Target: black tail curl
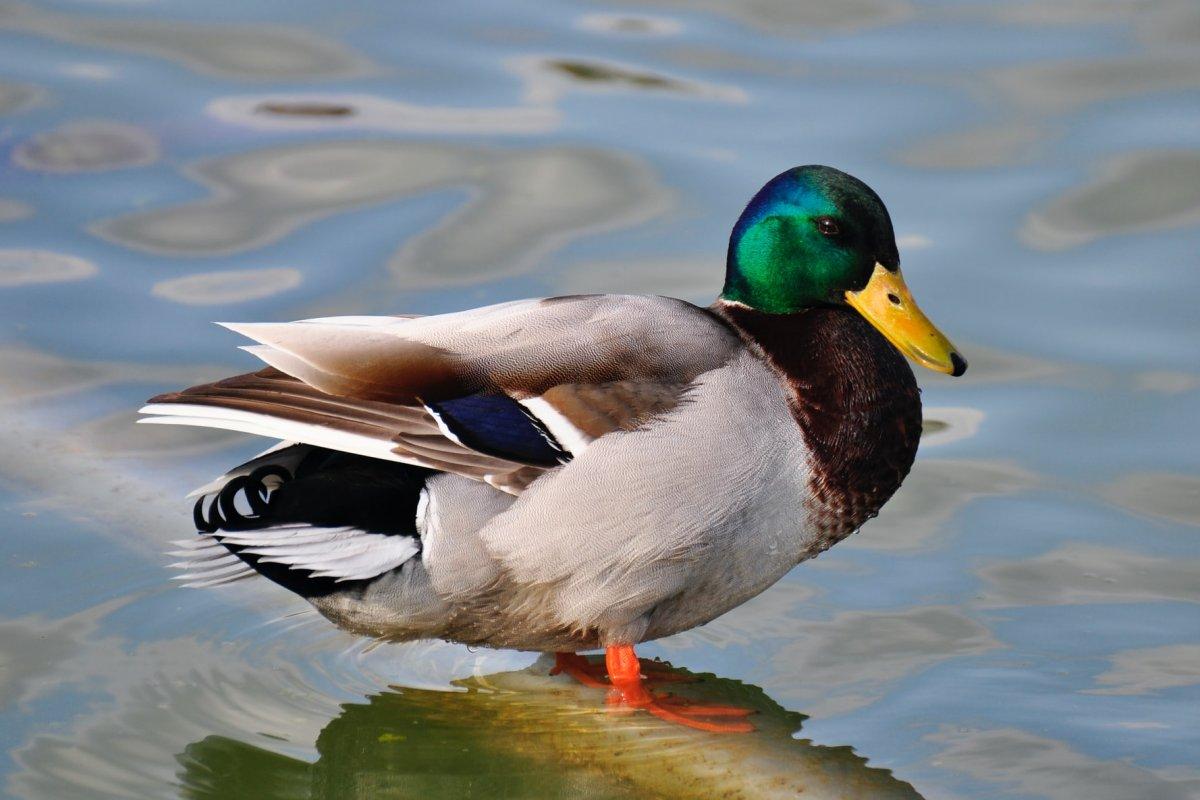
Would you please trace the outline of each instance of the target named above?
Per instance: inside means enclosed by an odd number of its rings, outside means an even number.
[[[348,527],[374,533],[416,536],[415,513],[420,491],[434,471],[416,466],[313,447],[292,471],[278,464],[265,464],[244,475],[232,478],[208,500],[200,498],[192,510],[197,531],[207,534],[251,530],[280,525],[310,525],[318,527]]]
[[[198,499],[193,509],[193,517],[197,530],[202,533],[214,533],[220,530],[231,531],[249,530],[262,527],[270,515],[270,509],[273,492],[266,487],[265,478],[276,477],[285,483],[293,479],[292,473],[281,465],[269,464],[257,468],[249,474],[231,479],[213,498],[206,513],[204,507],[204,496]],[[244,514],[237,509],[236,501],[238,493],[242,493],[251,510],[251,514]]]
[[[199,498],[192,511],[197,532],[215,537],[224,547],[264,577],[308,598],[336,592],[354,591],[370,581],[337,581],[327,577],[312,577],[306,571],[264,561],[233,540],[222,537],[222,532],[249,531],[279,526],[348,527],[366,532],[412,537],[420,548],[415,516],[421,490],[434,471],[415,466],[313,447],[292,471],[278,464],[265,464],[246,474],[229,479],[215,494]]]

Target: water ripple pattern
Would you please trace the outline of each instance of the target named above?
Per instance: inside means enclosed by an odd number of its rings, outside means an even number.
[[[959,3],[930,0],[573,2],[253,4],[217,0],[204,4],[0,2],[0,618],[0,795],[22,798],[573,797],[1010,798],[1014,800],[1200,799],[1200,476],[1195,419],[1200,393],[1196,306],[1200,304],[1200,5],[1190,0]],[[175,588],[164,551],[192,530],[185,494],[264,445],[234,433],[131,424],[144,397],[253,368],[213,320],[282,320],[333,314],[436,313],[534,295],[598,292],[661,293],[707,304],[719,289],[729,229],[750,193],[783,167],[816,161],[846,168],[878,189],[892,212],[906,274],[930,314],[962,345],[972,369],[958,382],[921,374],[926,422],[917,465],[893,501],[859,533],[720,620],[645,648],[696,679],[677,691],[755,708],[755,734],[725,739],[604,711],[604,693],[554,676],[538,656],[429,642],[383,645],[336,631],[299,599],[264,582],[200,592]]]

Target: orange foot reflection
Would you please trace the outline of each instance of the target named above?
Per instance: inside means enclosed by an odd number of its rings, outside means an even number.
[[[566,673],[590,688],[611,688],[607,703],[614,708],[641,709],[663,720],[695,729],[719,733],[745,733],[755,729],[748,721],[716,721],[710,718],[749,716],[753,710],[729,705],[713,704],[652,692],[647,685],[693,680],[652,665],[642,667],[632,646],[620,645],[607,648],[604,666],[593,664],[584,657],[574,653],[556,653],[556,663],[550,674]]]

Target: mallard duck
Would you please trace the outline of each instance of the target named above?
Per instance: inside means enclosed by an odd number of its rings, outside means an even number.
[[[608,685],[618,702],[706,730],[747,730],[736,709],[686,706],[648,687],[633,647],[707,623],[764,591],[799,563],[839,542],[875,515],[901,484],[915,458],[922,421],[918,386],[903,354],[931,369],[959,376],[967,362],[917,307],[901,275],[892,223],[883,202],[864,182],[831,167],[802,165],[771,179],[750,201],[731,232],[723,292],[707,309],[666,297],[587,295],[524,300],[434,316],[336,317],[289,322],[224,325],[256,343],[243,348],[268,366],[262,370],[152,398],[141,422],[215,427],[274,438],[279,444],[198,490],[194,514],[199,537],[182,542],[186,584],[211,587],[258,574],[302,596],[342,629],[387,640],[438,638],[474,645],[555,652],[556,668],[592,685]],[[604,665],[593,665],[577,652],[604,647]]]

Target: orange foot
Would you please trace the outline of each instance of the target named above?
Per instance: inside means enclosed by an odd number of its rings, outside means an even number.
[[[594,663],[587,658],[576,653],[564,652],[555,652],[555,664],[550,671],[551,675],[566,674],[572,677],[580,683],[591,688],[608,688],[612,685],[608,679],[608,670],[605,662]],[[653,662],[641,664],[641,676],[649,686],[671,683],[689,683],[697,681],[696,677],[677,673]]]
[[[555,665],[550,671],[550,675],[567,674],[583,685],[592,688],[607,688],[611,685],[606,680],[607,674],[603,665],[591,663],[587,658],[576,653],[564,652],[555,652]]]
[[[615,708],[642,709],[663,720],[704,731],[726,733],[744,733],[754,730],[753,725],[745,721],[716,722],[707,718],[717,717],[744,717],[752,714],[752,710],[728,705],[710,704],[664,694],[656,694],[647,688],[647,683],[688,681],[693,679],[650,666],[644,673],[632,645],[607,647],[604,668],[575,653],[556,653],[556,663],[550,674],[567,673],[584,685],[594,688],[611,687],[608,703]],[[604,680],[606,672],[610,682]]]

